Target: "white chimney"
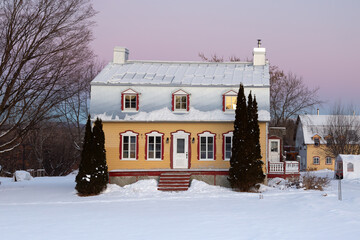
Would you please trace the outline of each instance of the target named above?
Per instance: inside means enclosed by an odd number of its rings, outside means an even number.
[[[128,60],[129,50],[127,48],[121,47],[116,47],[114,48],[113,63],[118,64],[124,64]]]
[[[258,47],[253,49],[253,65],[256,66],[261,66],[266,64],[266,50],[265,48],[261,48],[261,41],[262,40],[258,39]]]

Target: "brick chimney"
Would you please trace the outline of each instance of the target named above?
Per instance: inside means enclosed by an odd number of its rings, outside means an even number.
[[[129,50],[127,48],[121,47],[116,47],[114,48],[113,63],[118,64],[125,64],[127,62],[129,54]]]
[[[253,49],[253,65],[256,66],[261,66],[266,64],[266,50],[265,48],[261,48],[261,41],[262,40],[258,39],[258,47]]]

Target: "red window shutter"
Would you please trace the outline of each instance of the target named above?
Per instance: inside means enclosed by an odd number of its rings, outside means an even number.
[[[125,94],[121,93],[121,109],[123,112],[124,108],[124,95]]]
[[[222,152],[222,157],[224,161],[225,159],[225,137],[223,133],[223,137]]]
[[[188,147],[189,145],[188,150],[188,169],[192,168],[191,167],[191,133],[189,136]]]
[[[214,150],[214,160],[216,160],[216,133],[213,138]]]
[[[189,111],[190,102],[189,93],[187,96],[187,111]]]
[[[174,111],[174,94],[172,94],[172,111]]]
[[[149,135],[145,134],[145,160],[147,160],[148,152],[148,136]]]
[[[173,169],[173,136],[171,133],[170,151],[170,168]]]
[[[139,109],[139,94],[136,94],[136,111],[140,110]]]
[[[225,95],[223,95],[223,110],[225,113]]]
[[[200,137],[198,134],[198,143],[197,152],[198,160],[200,160]]]
[[[136,136],[136,159],[138,160],[139,144],[137,143],[139,143],[138,136],[137,134]]]
[[[164,157],[164,135],[163,133],[161,140],[162,138],[162,143],[161,154],[161,158],[163,161]]]
[[[122,157],[122,136],[120,133],[120,137],[119,152],[119,158],[121,161]]]

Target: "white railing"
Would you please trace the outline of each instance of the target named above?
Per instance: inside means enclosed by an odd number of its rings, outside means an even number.
[[[295,161],[286,161],[285,173],[299,173],[299,162]]]
[[[284,164],[282,162],[279,162],[275,163],[269,163],[269,173],[284,173]]]
[[[285,162],[279,162],[273,163],[269,162],[268,165],[268,173],[273,174],[290,174],[299,173],[299,162],[295,161],[287,161]]]

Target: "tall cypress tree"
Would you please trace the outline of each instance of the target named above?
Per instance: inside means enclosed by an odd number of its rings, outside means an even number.
[[[108,178],[108,169],[106,161],[105,140],[104,134],[102,126],[102,121],[98,118],[97,118],[94,124],[93,131],[93,148],[95,168],[94,175],[94,186],[96,194],[97,194],[106,189],[107,184],[109,179]]]
[[[244,88],[241,83],[240,86],[237,98],[237,106],[235,112],[234,130],[233,135],[233,140],[232,155],[230,161],[229,177],[228,179],[230,182],[232,188],[242,189],[241,185],[244,180],[244,170],[246,165],[248,154],[247,144],[246,140],[247,136],[247,126],[248,122],[247,115],[246,99],[244,93]]]
[[[238,93],[237,106],[235,113],[234,129],[233,136],[233,141],[232,156],[230,160],[229,179],[231,186],[242,191],[249,191],[255,184],[263,181],[264,177],[262,170],[261,152],[260,152],[258,119],[256,98],[253,100],[250,92],[248,99],[248,104],[246,104],[246,99],[244,93],[244,88],[242,84],[240,84],[240,88]]]
[[[84,196],[89,195],[93,195],[93,191],[92,178],[94,172],[93,147],[93,138],[92,134],[91,125],[90,115],[89,114],[88,119],[86,124],[85,133],[83,147],[81,154],[81,162],[80,162],[78,175],[76,177],[76,187],[75,187],[78,192],[78,194]]]
[[[263,163],[261,160],[260,137],[260,131],[258,121],[258,112],[256,98],[252,99],[251,92],[248,97],[248,130],[249,128],[248,135],[249,133],[248,141],[252,144],[249,144],[250,151],[249,160],[249,166],[247,172],[247,180],[248,184],[246,187],[248,191],[252,187],[257,183],[263,182],[265,175],[263,174],[262,167]]]
[[[254,120],[253,121],[253,130],[254,128],[253,134],[255,150],[255,159],[259,159],[258,160],[262,158],[261,154],[260,139],[260,130],[258,120],[258,107],[256,99],[256,97],[254,94],[253,106],[252,104],[253,116]],[[263,164],[262,160],[261,163]]]

